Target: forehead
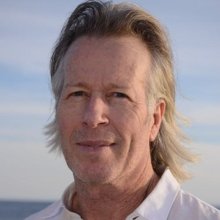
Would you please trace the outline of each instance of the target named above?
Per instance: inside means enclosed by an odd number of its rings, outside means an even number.
[[[135,78],[135,79],[144,80],[145,82],[146,76],[150,73],[151,65],[151,59],[150,54],[145,44],[139,39],[135,37],[128,37],[125,36],[121,37],[82,37],[78,39],[71,45],[66,54],[64,58],[64,65],[65,81],[75,81],[87,78],[87,80],[92,80],[94,77],[96,81],[130,81]]]

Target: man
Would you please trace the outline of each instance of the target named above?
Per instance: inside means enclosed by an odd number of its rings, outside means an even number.
[[[100,219],[104,220],[113,219],[119,220],[128,219],[183,220],[187,219],[214,220],[220,219],[220,214],[217,209],[182,191],[177,181],[183,180],[188,176],[183,167],[184,162],[193,162],[195,158],[182,146],[183,137],[176,123],[175,96],[175,84],[173,72],[171,51],[164,31],[157,20],[139,8],[126,4],[114,4],[109,2],[89,1],[78,6],[68,20],[62,31],[51,59],[51,76],[52,86],[56,102],[55,110],[55,119],[48,127],[48,135],[52,137],[51,142],[52,146],[61,150],[74,177],[74,183],[68,187],[60,201],[54,203],[44,210],[28,218],[29,220],[42,219],[51,219],[55,220],[68,219]]]

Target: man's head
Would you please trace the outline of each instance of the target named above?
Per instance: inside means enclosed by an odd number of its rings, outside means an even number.
[[[156,103],[165,103],[166,109],[157,136],[151,140],[148,136],[146,146],[150,146],[152,165],[157,174],[161,174],[167,166],[169,167],[175,176],[179,179],[184,179],[186,174],[182,168],[182,163],[193,159],[189,153],[181,145],[182,138],[181,133],[176,123],[175,98],[175,81],[173,73],[172,59],[172,55],[166,35],[162,27],[156,19],[136,6],[125,4],[113,4],[109,2],[89,1],[78,6],[68,20],[62,31],[53,53],[51,60],[51,76],[52,86],[56,102],[56,112],[55,119],[48,127],[48,135],[53,136],[51,143],[54,148],[62,148],[61,143],[61,134],[60,127],[57,116],[60,101],[65,85],[66,60],[69,52],[73,46],[79,44],[80,49],[85,44],[94,43],[91,48],[95,50],[94,46],[99,41],[104,45],[108,42],[107,39],[135,39],[143,46],[143,50],[148,51],[141,58],[142,62],[146,62],[146,65],[150,61],[150,68],[146,73],[146,81],[143,88],[146,93],[146,111],[154,114]],[[81,57],[81,63],[83,64],[85,58]],[[78,60],[76,55],[73,61]],[[97,60],[97,67],[100,61]],[[93,68],[91,75],[95,70]],[[133,49],[131,43],[131,51]],[[91,51],[87,52],[91,55]],[[110,67],[113,64],[109,63]],[[79,131],[79,136],[82,134]],[[71,73],[74,75],[74,71]],[[123,115],[123,111],[120,113]]]
[[[163,100],[158,100],[157,103],[152,102],[149,107],[146,91],[151,70],[151,58],[147,48],[141,40],[133,36],[111,37],[84,36],[77,39],[69,48],[64,58],[63,65],[64,82],[61,94],[57,106],[56,115],[58,128],[60,135],[62,149],[69,168],[73,171],[75,178],[88,183],[109,183],[127,180],[129,176],[151,175],[153,171],[150,156],[150,142],[154,141],[159,129],[163,113],[165,108],[165,104]]]

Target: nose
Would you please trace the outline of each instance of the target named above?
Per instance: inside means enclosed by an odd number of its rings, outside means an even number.
[[[107,125],[109,122],[109,120],[107,116],[107,106],[105,102],[99,97],[90,97],[87,103],[84,111],[83,120],[83,125],[91,128],[95,128],[101,125]]]

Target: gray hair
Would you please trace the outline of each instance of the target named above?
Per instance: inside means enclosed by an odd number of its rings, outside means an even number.
[[[118,36],[132,36],[140,38],[145,44],[149,50],[152,58],[152,70],[150,77],[149,88],[147,92],[149,99],[157,100],[162,99],[166,102],[166,111],[158,134],[155,140],[151,144],[151,156],[153,168],[157,174],[161,175],[167,166],[178,180],[183,180],[187,178],[188,174],[185,170],[183,165],[187,162],[193,162],[195,158],[183,145],[185,138],[180,128],[177,123],[179,119],[177,115],[175,104],[175,77],[174,77],[172,52],[169,43],[166,32],[157,20],[152,16],[138,7],[127,3],[114,4],[110,2],[94,1],[86,1],[78,6],[73,12],[62,29],[60,36],[55,46],[51,59],[50,68],[52,88],[55,99],[55,111],[59,100],[63,85],[64,79],[64,75],[62,69],[62,64],[65,54],[72,43],[81,36],[95,36],[99,37]],[[49,145],[54,149],[61,149],[59,130],[58,130],[55,112],[55,118],[46,128],[46,133],[49,138]]]

